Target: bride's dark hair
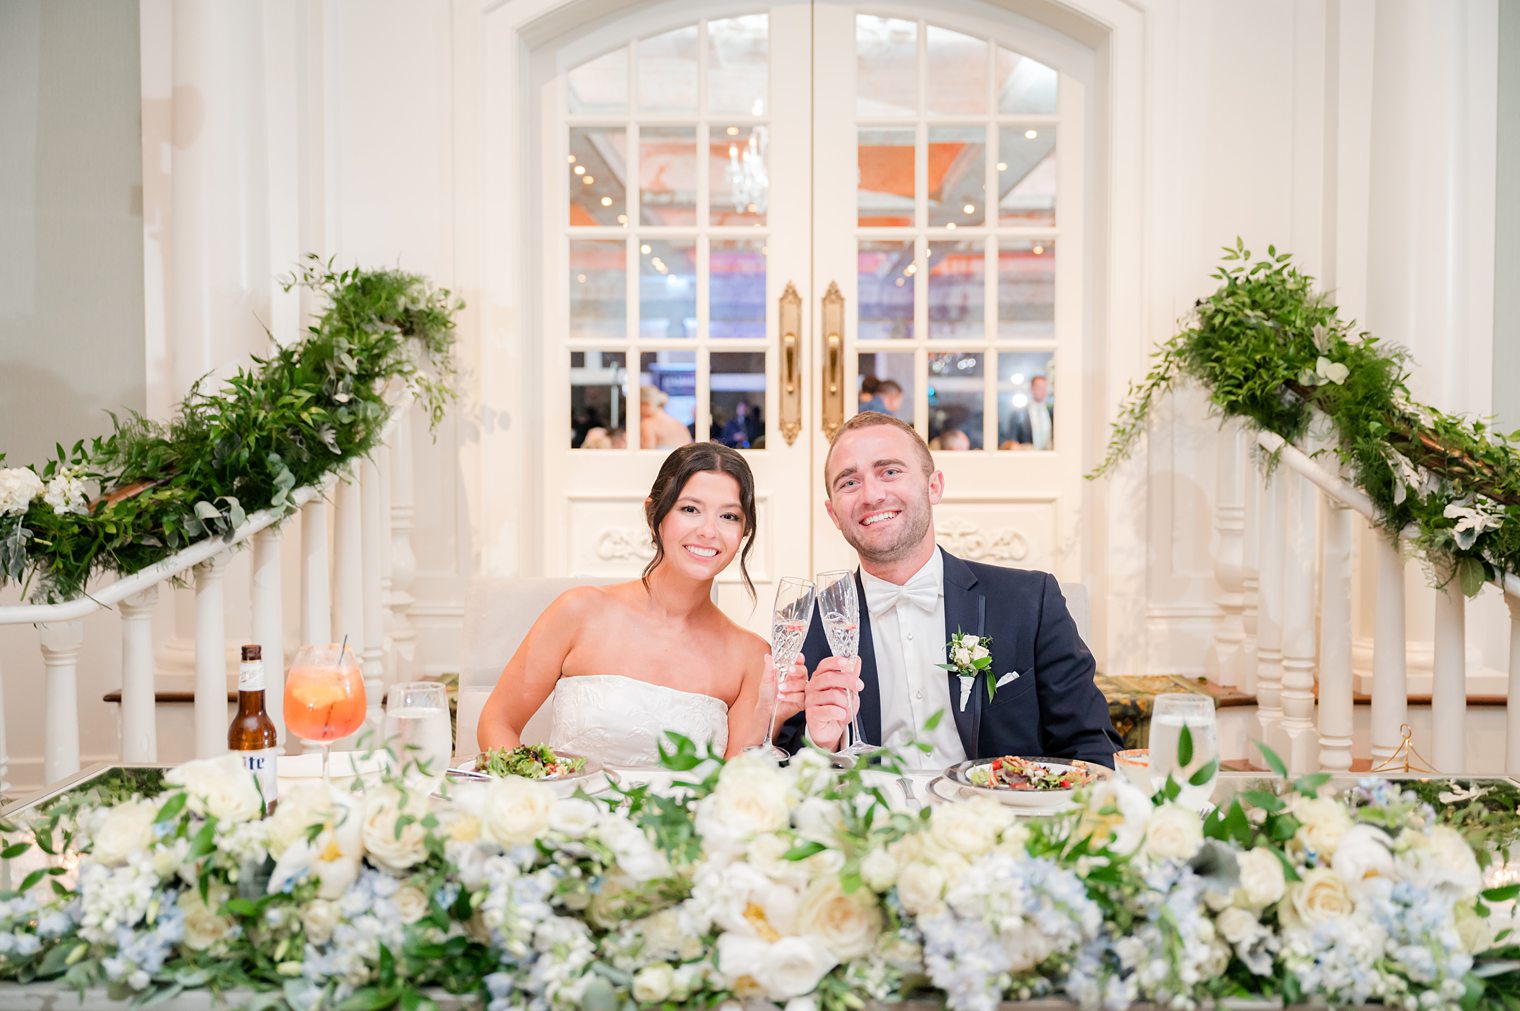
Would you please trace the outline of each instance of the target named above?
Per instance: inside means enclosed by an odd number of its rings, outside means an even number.
[[[747,557],[752,547],[757,524],[753,477],[747,462],[736,450],[715,442],[699,442],[676,448],[664,461],[651,488],[646,505],[646,517],[656,552],[642,574],[642,580],[647,590],[650,575],[664,558],[664,548],[659,535],[659,526],[677,502],[686,484],[694,474],[705,472],[717,472],[733,477],[738,485],[740,505],[744,520],[743,544],[740,554],[741,576],[751,599],[755,600],[755,591],[746,567]]]

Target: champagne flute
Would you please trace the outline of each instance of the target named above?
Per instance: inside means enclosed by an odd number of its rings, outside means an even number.
[[[453,741],[445,686],[437,682],[410,682],[393,685],[387,693],[384,727],[385,740],[404,773],[414,771],[419,779],[436,780],[443,778],[453,751]]]
[[[288,732],[305,741],[319,745],[322,755],[322,775],[324,782],[329,782],[329,755],[332,742],[356,732],[363,723],[366,712],[366,700],[361,672],[353,650],[344,644],[304,645],[296,654],[286,678],[283,710]]]
[[[777,675],[776,696],[772,704],[764,742],[760,751],[783,761],[790,756],[784,749],[774,745],[774,725],[779,706],[781,690],[795,663],[806,635],[815,599],[815,585],[810,581],[797,577],[784,577],[779,581],[773,611],[771,644],[773,666]]]
[[[847,661],[857,657],[859,636],[859,600],[853,571],[837,570],[817,574],[815,580],[817,585],[818,607],[830,647],[835,656]],[[847,705],[850,717],[845,746],[838,752],[839,756],[850,758],[874,749],[864,741],[860,726],[856,694],[853,690],[847,690]]]
[[[1181,788],[1178,800],[1188,806],[1202,808],[1210,802],[1218,769],[1217,721],[1214,700],[1207,696],[1189,693],[1169,693],[1156,696],[1151,718],[1149,746],[1153,789],[1161,789],[1170,775]],[[1195,785],[1189,782],[1199,770],[1211,763],[1212,771],[1205,781]],[[1190,754],[1184,757],[1180,752],[1180,740],[1185,727],[1190,736]]]

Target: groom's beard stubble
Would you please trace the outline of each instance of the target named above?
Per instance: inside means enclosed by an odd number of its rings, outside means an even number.
[[[861,529],[852,524],[847,527],[841,526],[841,532],[863,561],[875,564],[887,564],[896,562],[909,555],[919,546],[930,528],[932,517],[931,506],[926,502],[903,505],[899,518],[897,536],[884,545],[878,544],[867,544],[860,535]]]

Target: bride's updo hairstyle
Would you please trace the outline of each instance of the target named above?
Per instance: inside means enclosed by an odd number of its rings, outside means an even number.
[[[665,551],[659,535],[659,526],[675,505],[690,478],[697,473],[716,472],[733,477],[739,487],[739,500],[744,523],[740,556],[741,576],[751,599],[755,600],[755,591],[746,567],[747,557],[752,547],[757,524],[753,477],[747,462],[736,450],[715,442],[698,442],[676,448],[664,461],[650,490],[646,507],[646,517],[656,552],[641,576],[647,590],[650,575],[665,557]]]

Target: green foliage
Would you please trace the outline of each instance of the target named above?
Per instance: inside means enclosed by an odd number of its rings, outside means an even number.
[[[1225,248],[1218,289],[1196,304],[1191,325],[1158,347],[1147,377],[1128,391],[1102,464],[1089,477],[1101,476],[1127,457],[1143,434],[1155,400],[1185,378],[1202,384],[1216,412],[1294,442],[1325,443],[1348,478],[1371,497],[1380,525],[1391,534],[1413,527],[1416,547],[1423,551],[1440,585],[1456,578],[1464,593],[1474,596],[1485,581],[1503,573],[1520,573],[1520,432],[1502,435],[1485,422],[1452,416],[1414,402],[1408,388],[1409,356],[1403,349],[1386,345],[1339,316],[1335,306],[1292,264],[1290,255],[1269,247],[1267,259],[1254,260],[1238,238],[1235,246]]]
[[[54,602],[82,595],[89,580],[105,571],[130,575],[208,536],[230,539],[249,513],[265,509],[289,510],[293,490],[318,483],[376,448],[396,402],[404,395],[415,396],[435,428],[452,396],[454,314],[463,304],[418,276],[397,271],[335,270],[311,254],[284,287],[305,287],[326,297],[329,305],[300,340],[256,358],[214,391],[197,381],[170,422],[161,423],[132,412],[122,419],[113,414],[114,432],[58,452],[38,473],[44,481],[71,475],[95,484],[102,496],[81,512],[58,512],[39,495],[22,515],[0,516],[0,583],[26,581],[33,602]]]

